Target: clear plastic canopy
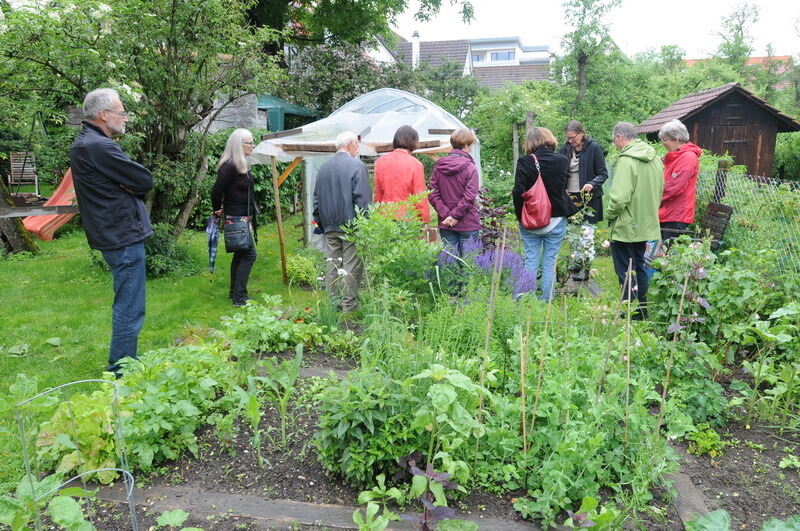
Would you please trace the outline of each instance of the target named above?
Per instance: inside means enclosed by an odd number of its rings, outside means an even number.
[[[467,128],[459,119],[435,104],[415,94],[392,88],[382,88],[353,99],[324,119],[304,125],[301,132],[263,141],[256,147],[251,157],[253,163],[267,163],[272,156],[281,161],[289,161],[298,156],[305,157],[329,156],[333,153],[310,150],[314,146],[334,146],[335,137],[341,132],[350,131],[361,136],[360,154],[364,156],[375,156],[379,154],[378,148],[391,144],[396,130],[402,125],[409,125],[418,132],[420,142],[429,145],[416,151],[432,153],[449,151],[451,147],[449,143],[450,130]],[[477,153],[473,152],[473,157],[477,159]]]

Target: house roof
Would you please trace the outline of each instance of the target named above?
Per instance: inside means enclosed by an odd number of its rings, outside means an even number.
[[[549,79],[549,63],[542,64],[526,64],[503,66],[486,66],[473,69],[473,73],[478,85],[494,89],[501,88],[508,83],[517,84],[530,80],[545,80]]]
[[[658,132],[663,124],[674,119],[684,120],[700,112],[719,99],[733,92],[737,92],[749,99],[755,104],[760,106],[779,122],[778,132],[800,131],[800,122],[784,114],[777,109],[744,88],[738,82],[733,82],[718,87],[701,91],[687,95],[643,122],[636,129],[636,133],[651,133]]]
[[[420,55],[419,60],[420,64],[427,64],[433,66],[439,66],[448,62],[456,62],[463,65],[467,59],[470,48],[470,42],[467,40],[449,40],[445,41],[420,41]],[[407,64],[411,64],[412,60],[412,43],[408,41],[403,42],[399,42],[396,49],[398,58]]]

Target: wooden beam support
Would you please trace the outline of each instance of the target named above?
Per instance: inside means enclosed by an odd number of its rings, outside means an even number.
[[[19,207],[0,207],[0,218],[12,218],[43,215],[64,214],[71,214],[78,213],[78,209],[77,205],[62,205],[58,206],[41,206]]]
[[[290,136],[297,134],[302,133],[303,129],[301,128],[296,128],[288,130],[272,133],[264,134],[261,138],[262,141]]]
[[[285,241],[282,218],[278,180],[277,161],[277,157],[272,157],[271,170],[272,168],[272,175],[273,193],[275,206],[279,245],[281,263],[282,279],[284,285],[288,285],[288,281],[286,261]]]
[[[307,152],[334,153],[337,151],[335,145],[331,144],[283,144],[282,147],[285,152],[298,152],[296,151]]]
[[[280,187],[283,183],[302,160],[303,158],[298,156],[289,165],[280,176],[278,180],[278,187]]]
[[[455,130],[456,129],[428,129],[428,134],[447,135],[448,135],[452,134]]]

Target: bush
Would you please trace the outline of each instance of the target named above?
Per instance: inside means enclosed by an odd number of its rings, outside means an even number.
[[[185,247],[179,244],[171,226],[167,224],[159,223],[153,225],[153,235],[145,241],[147,275],[151,278],[156,278],[180,272],[187,275],[196,273],[199,268],[192,262],[191,257]]]
[[[320,285],[319,279],[322,273],[322,269],[319,258],[321,257],[320,253],[315,253],[319,256],[313,256],[309,253],[304,253],[287,256],[286,262],[288,282],[290,286],[310,287],[313,288]]]

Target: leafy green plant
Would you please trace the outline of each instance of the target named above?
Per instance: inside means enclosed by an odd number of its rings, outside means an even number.
[[[385,474],[380,474],[375,478],[377,485],[369,490],[362,491],[359,495],[358,500],[358,504],[367,504],[367,508],[363,517],[360,510],[355,511],[353,515],[353,520],[359,527],[359,531],[382,531],[388,526],[390,521],[395,521],[400,520],[399,516],[388,508],[389,503],[403,504],[405,498],[401,491],[394,487],[388,489],[385,485]]]
[[[63,476],[59,474],[53,474],[37,480],[29,476],[22,479],[17,486],[15,496],[0,495],[0,523],[6,524],[14,531],[27,530],[30,523],[38,520],[40,513],[45,510],[55,524],[69,531],[90,531],[96,528],[85,520],[81,504],[72,497],[85,498],[93,497],[94,493],[77,487],[69,487],[61,489],[57,495],[48,498],[47,494],[56,490],[62,482]]]
[[[696,431],[688,434],[687,438],[689,441],[688,452],[699,455],[707,454],[713,458],[721,456],[724,448],[730,444],[729,442],[722,440],[718,433],[706,423],[697,426]]]
[[[262,385],[265,396],[277,406],[281,421],[281,446],[287,447],[288,406],[295,389],[295,385],[303,359],[303,344],[296,345],[296,356],[290,360],[279,361],[275,358],[266,358],[258,363],[265,375],[255,378]]]
[[[788,469],[792,468],[800,472],[800,458],[794,455],[790,455],[780,460],[778,467],[784,469]]]
[[[251,443],[256,452],[257,459],[260,466],[264,467],[264,462],[261,451],[262,445],[260,422],[262,417],[262,413],[260,397],[260,392],[256,385],[254,376],[248,376],[246,390],[238,386],[233,389],[239,397],[239,410],[243,411],[245,417],[249,423],[252,436]]]
[[[577,512],[567,511],[569,518],[565,521],[563,525],[568,528],[591,528],[599,530],[613,528],[613,524],[618,520],[621,514],[613,505],[607,506],[603,506],[598,509],[599,504],[598,500],[592,497],[585,497],[582,502]]]
[[[726,510],[719,509],[693,519],[686,523],[686,527],[687,531],[731,531],[732,522],[729,514]]]
[[[194,274],[199,270],[198,264],[193,263],[191,257],[185,247],[177,243],[177,237],[172,226],[164,223],[155,223],[153,227],[153,235],[145,241],[147,275],[151,278],[156,278],[175,273]]]
[[[288,281],[290,286],[310,287],[317,287],[320,283],[318,279],[321,274],[321,268],[317,260],[310,256],[300,254],[288,255],[286,261],[287,275]]]

